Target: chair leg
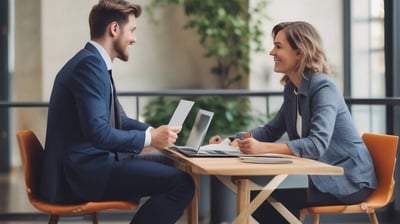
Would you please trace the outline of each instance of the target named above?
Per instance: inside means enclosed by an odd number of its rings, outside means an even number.
[[[48,224],[57,224],[59,219],[59,216],[57,215],[50,215],[48,222]]]
[[[314,214],[314,217],[313,224],[319,224],[320,216],[320,214]]]
[[[373,224],[379,224],[379,222],[377,218],[376,214],[373,210],[372,212],[368,214],[371,222]]]
[[[302,210],[301,209],[300,214],[299,220],[303,223],[305,219],[305,215],[306,216],[304,211]]]
[[[92,223],[94,224],[98,224],[98,216],[97,212],[93,212],[91,215],[92,219]]]

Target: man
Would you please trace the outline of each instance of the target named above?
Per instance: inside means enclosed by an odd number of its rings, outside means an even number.
[[[143,159],[122,159],[117,157],[118,153],[131,153],[139,155],[144,147],[164,148],[174,143],[181,128],[164,125],[157,128],[152,128],[145,124],[127,117],[115,96],[115,90],[111,75],[112,63],[116,57],[126,62],[129,57],[129,50],[132,44],[136,42],[136,20],[141,14],[141,6],[130,3],[124,0],[101,0],[92,9],[89,16],[89,20],[91,41],[69,61],[65,65],[56,76],[49,105],[48,120],[42,178],[40,188],[40,194],[44,199],[54,203],[73,203],[87,201],[120,200],[136,200],[145,196],[151,196],[140,208],[136,213],[131,222],[136,224],[145,223],[173,223],[180,218],[185,208],[192,198],[194,193],[194,184],[190,175],[173,167]]]

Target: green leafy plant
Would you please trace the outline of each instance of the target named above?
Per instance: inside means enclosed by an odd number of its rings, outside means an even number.
[[[205,50],[204,56],[208,58],[215,59],[215,63],[210,69],[211,73],[218,77],[218,87],[222,89],[227,89],[232,87],[232,85],[242,82],[249,73],[249,55],[251,48],[250,46],[254,46],[254,51],[263,51],[261,41],[262,41],[263,33],[261,28],[262,24],[261,20],[265,17],[264,10],[267,4],[267,0],[256,0],[254,7],[249,7],[249,0],[151,0],[145,8],[155,22],[154,11],[157,9],[172,5],[182,6],[188,19],[183,28],[196,30],[199,37],[199,41]],[[192,111],[184,125],[179,137],[177,144],[182,144],[187,138],[196,114],[199,108],[206,109],[214,112],[214,118],[208,132],[206,139],[215,134],[224,135],[232,134],[238,131],[247,130],[251,124],[258,120],[251,112],[249,99],[244,97],[229,98],[204,96],[190,99],[196,102]],[[144,118],[147,123],[156,126],[167,123],[178,103],[178,98],[158,97],[148,103],[145,108]]]
[[[219,88],[224,89],[228,88],[233,84],[242,81],[244,76],[249,75],[249,63],[250,43],[254,43],[255,51],[263,51],[261,41],[262,41],[263,33],[261,28],[262,24],[261,19],[267,16],[263,13],[268,1],[262,0],[255,1],[255,6],[249,9],[248,0],[152,0],[145,8],[154,20],[154,10],[163,7],[174,4],[183,6],[185,13],[189,18],[184,27],[186,29],[195,29],[199,37],[200,44],[205,48],[205,57],[210,58],[215,58],[215,64],[211,69],[211,73],[218,76],[219,84]]]

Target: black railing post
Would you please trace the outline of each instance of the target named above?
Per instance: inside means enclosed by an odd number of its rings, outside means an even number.
[[[9,25],[8,1],[1,1],[0,4],[0,100],[9,100],[9,85],[8,87],[9,79],[9,74],[8,47]],[[10,146],[9,137],[9,112],[8,108],[1,108],[0,111],[0,171],[8,171],[10,168],[10,155],[9,144]]]

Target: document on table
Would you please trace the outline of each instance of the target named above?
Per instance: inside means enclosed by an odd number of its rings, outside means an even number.
[[[182,126],[193,105],[195,103],[192,101],[184,100],[180,100],[180,101],[171,118],[168,125],[171,126]]]
[[[222,142],[223,143],[213,144],[209,144],[201,146],[199,151],[205,151],[203,152],[210,151],[216,151],[214,150],[222,151],[228,153],[240,153],[240,151],[238,147],[235,147],[228,144],[230,143],[226,143]]]

